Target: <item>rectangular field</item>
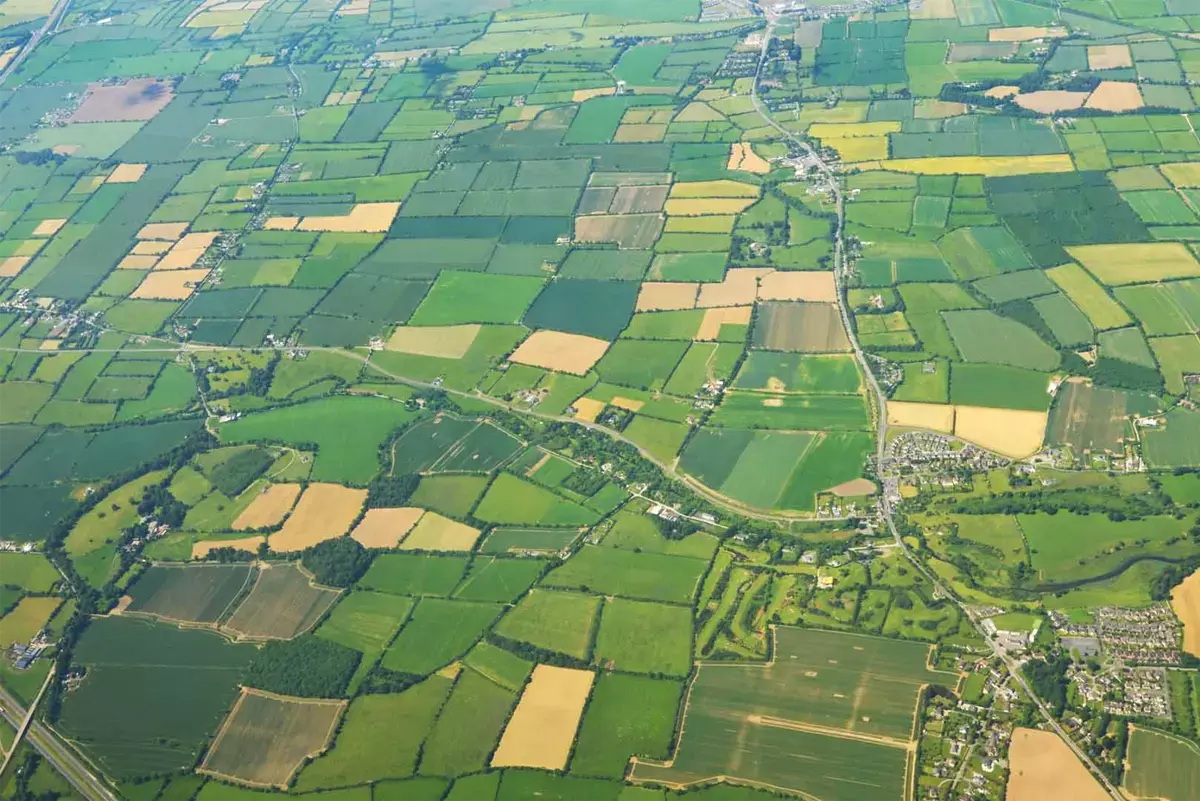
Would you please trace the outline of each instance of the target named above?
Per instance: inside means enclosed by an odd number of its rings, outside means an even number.
[[[129,591],[133,599],[126,610],[130,612],[138,612],[174,621],[211,624],[217,622],[242,589],[256,577],[256,570],[248,565],[197,564],[184,566],[154,565],[143,574]]]
[[[338,596],[338,591],[314,585],[311,579],[296,563],[264,565],[252,590],[224,626],[238,638],[259,639],[289,639],[311,628]]]
[[[593,672],[543,665],[537,665],[491,759],[491,767],[532,767],[550,770],[564,769],[595,676]]]

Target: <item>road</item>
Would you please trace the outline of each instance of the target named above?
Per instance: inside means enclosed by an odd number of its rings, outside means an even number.
[[[32,746],[88,801],[118,801],[118,796],[100,779],[95,775],[82,759],[47,726],[39,721],[31,720],[24,740]],[[20,727],[29,715],[20,702],[6,690],[0,686],[0,714],[15,727]]]
[[[0,85],[5,81],[20,65],[28,55],[32,52],[47,33],[56,26],[69,5],[70,0],[57,0],[42,27],[31,35],[29,40],[0,73]]]
[[[765,65],[777,17],[769,16],[751,96],[754,108],[767,123],[810,157],[829,184],[835,200],[837,219],[835,228],[834,271],[839,310],[854,353],[866,377],[877,419],[876,461],[879,479],[883,480],[886,467],[885,454],[888,431],[885,396],[881,390],[857,338],[846,303],[844,286],[847,270],[844,247],[845,200],[838,180],[833,170],[807,142],[775,121],[764,107],[758,95],[758,84]],[[896,544],[905,556],[939,593],[956,605],[971,622],[997,658],[1001,659],[1026,696],[1034,703],[1045,723],[1061,738],[1101,784],[1113,801],[1125,801],[1124,797],[1100,770],[1093,760],[1070,738],[1046,705],[1033,691],[1020,672],[1020,665],[988,636],[981,623],[947,586],[917,558],[901,535],[895,523],[894,512],[885,494],[881,493],[880,512]]]

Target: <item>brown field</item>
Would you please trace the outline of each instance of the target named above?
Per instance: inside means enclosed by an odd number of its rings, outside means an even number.
[[[891,425],[931,430],[949,434],[953,432],[955,419],[955,406],[945,404],[903,402],[888,400],[887,405],[887,423]]]
[[[123,163],[118,165],[106,179],[106,183],[134,183],[140,180],[147,169],[148,165],[143,163]]]
[[[575,410],[575,418],[588,422],[593,422],[606,406],[605,402],[585,397],[581,397],[572,404]]]
[[[10,277],[19,274],[20,272],[31,259],[27,256],[10,256],[0,260],[0,277]]]
[[[507,725],[491,761],[491,767],[520,766],[562,771],[565,766],[594,677],[592,672],[539,664],[535,668]]]
[[[236,635],[238,639],[289,639],[310,629],[338,597],[339,591],[314,585],[309,574],[302,570],[298,563],[261,563],[258,578],[250,592],[222,628]]]
[[[1081,107],[1088,98],[1088,93],[1057,90],[1045,90],[1024,94],[1017,94],[1014,102],[1021,107],[1041,113],[1048,114]]]
[[[367,490],[351,488],[329,483],[313,483],[305,490],[295,508],[278,533],[271,535],[270,542],[272,550],[283,553],[302,550],[325,540],[332,539],[346,534],[365,502]]]
[[[758,280],[773,271],[769,268],[740,268],[729,269],[721,283],[709,283],[701,285],[700,292],[696,305],[700,308],[709,308],[723,306],[741,306],[753,304],[758,295]]]
[[[912,5],[909,6],[910,19],[956,19],[956,11],[952,0],[924,0],[919,9],[914,9]]]
[[[765,304],[761,308],[759,321],[755,324],[763,326],[763,336],[755,336],[756,345],[765,349],[819,353],[842,352],[850,350],[850,345],[836,304],[819,303],[790,302]]]
[[[275,484],[269,486],[244,509],[234,521],[232,528],[239,531],[257,529],[265,527],[273,528],[279,525],[293,506],[301,490],[300,484]]]
[[[749,143],[732,143],[726,169],[745,171],[757,174],[764,174],[770,172],[770,163],[756,154]]]
[[[199,232],[187,234],[180,239],[172,247],[156,264],[154,270],[171,270],[191,268],[218,236],[218,232]]]
[[[603,340],[581,335],[548,330],[539,330],[531,334],[513,353],[509,358],[512,362],[578,375],[585,375],[608,349],[610,343]]]
[[[418,327],[399,326],[386,343],[386,349],[409,354],[450,359],[459,359],[466,355],[481,330],[480,324],[467,324],[463,325]]]
[[[47,219],[40,221],[32,233],[33,236],[51,236],[58,232],[67,221],[65,218]]]
[[[293,216],[277,216],[268,218],[263,225],[264,230],[282,230],[287,231],[294,230],[300,222],[300,218]]]
[[[636,311],[656,311],[690,309],[695,307],[699,285],[695,283],[673,282],[646,282],[641,284],[636,307]]]
[[[1108,801],[1109,796],[1059,737],[1051,732],[1022,728],[1016,728],[1013,733],[1009,752],[1010,772],[1006,790],[1007,801],[1044,801],[1049,798],[1058,801]]]
[[[758,299],[766,301],[778,301],[795,300],[815,302],[837,302],[837,291],[833,271],[776,271],[763,276],[759,282]]]
[[[1180,243],[1146,243],[1074,246],[1067,248],[1068,253],[1104,284],[1113,285],[1150,282],[1180,278],[1200,276],[1200,265],[1187,247]]]
[[[148,273],[143,281],[131,294],[130,298],[139,299],[181,300],[191,297],[197,286],[208,276],[210,270],[202,269],[175,270],[162,272],[154,271]]]
[[[579,242],[605,243],[609,242],[616,243],[621,249],[648,249],[654,244],[662,230],[664,219],[660,213],[634,215],[614,215],[600,214],[577,218],[575,222],[575,240]]]
[[[1019,27],[997,28],[989,30],[988,41],[993,42],[1022,42],[1047,38],[1060,38],[1068,34],[1064,28],[1058,27],[1018,26]]]
[[[415,507],[400,507],[396,508],[376,508],[368,510],[362,519],[351,533],[351,537],[367,548],[394,548],[416,524],[424,513],[423,509]]]
[[[1129,67],[1133,66],[1133,60],[1128,44],[1112,44],[1110,45],[1096,45],[1088,46],[1087,51],[1088,62],[1090,70],[1098,70]]]
[[[130,255],[147,256],[156,256],[161,255],[169,250],[171,246],[170,243],[162,241],[144,240],[135,242],[134,247],[130,250]]]
[[[655,213],[661,211],[668,194],[669,186],[623,186],[617,189],[607,211],[611,214],[634,214]]]
[[[1046,412],[963,406],[955,406],[955,436],[1006,456],[1019,459],[1031,456],[1041,449],[1048,416]]]
[[[858,478],[838,485],[828,490],[834,495],[840,497],[856,497],[875,494],[878,490],[876,484],[868,479],[864,478]]]
[[[254,786],[285,789],[291,778],[308,757],[315,756],[326,749],[347,702],[343,700],[322,700],[291,698],[243,688],[242,693],[220,729],[200,768],[202,772]]]
[[[331,232],[387,232],[400,208],[400,202],[357,203],[348,215],[340,216],[315,216],[305,217],[296,225],[297,230]]]
[[[455,551],[469,551],[473,547],[481,532],[473,527],[455,521],[433,512],[426,512],[420,519],[415,528],[405,537],[400,545],[400,550]]]
[[[141,270],[150,270],[159,262],[159,257],[152,255],[136,255],[132,253],[122,258],[118,265],[118,269]]]
[[[138,231],[136,238],[140,240],[163,240],[174,241],[179,239],[190,224],[185,222],[175,223],[149,223],[145,225]]]
[[[719,338],[722,324],[748,325],[752,317],[752,306],[741,306],[711,308],[705,311],[705,315],[694,337],[698,341],[710,341]]]
[[[740,213],[756,202],[757,198],[673,198],[666,200],[665,208],[666,214],[684,216],[723,215]]]
[[[1092,93],[1085,104],[1086,108],[1093,108],[1110,111],[1125,111],[1139,109],[1145,104],[1137,84],[1127,82],[1103,81]]]
[[[207,557],[208,553],[213,550],[227,547],[256,553],[261,543],[266,542],[266,537],[261,535],[237,539],[223,540],[206,540],[194,542],[192,546],[191,559],[196,560],[201,560]]]
[[[1200,656],[1200,569],[1189,575],[1182,583],[1175,587],[1171,594],[1171,606],[1183,624],[1183,651],[1196,656]]]
[[[156,78],[137,78],[120,85],[107,86],[96,83],[89,84],[83,102],[69,118],[69,122],[100,122],[149,120],[156,116],[173,98],[173,88],[169,82]]]

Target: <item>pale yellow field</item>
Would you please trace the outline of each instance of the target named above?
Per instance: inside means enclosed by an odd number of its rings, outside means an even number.
[[[1200,265],[1185,245],[1176,242],[1073,246],[1065,249],[1101,282],[1110,285],[1153,282],[1166,279],[1200,276]]]
[[[1163,174],[1175,187],[1188,188],[1200,187],[1200,163],[1175,163],[1159,165],[1158,168]]]
[[[300,484],[274,484],[269,486],[250,503],[233,522],[232,530],[247,530],[277,526],[292,508],[301,490]]]
[[[0,260],[0,277],[10,277],[19,274],[20,272],[30,260],[30,257],[24,256],[10,256]]]
[[[691,309],[695,307],[699,284],[678,282],[646,282],[641,284],[636,307],[637,311],[653,311]]]
[[[1000,85],[991,88],[983,92],[985,96],[993,98],[1004,98],[1019,94],[1021,89],[1017,86],[1007,85]]]
[[[67,221],[65,218],[47,219],[40,221],[32,233],[33,236],[51,236],[59,231]]]
[[[154,270],[171,270],[191,268],[218,236],[218,232],[196,232],[187,234],[177,241],[172,247],[156,264]]]
[[[137,255],[132,253],[122,258],[123,259],[117,264],[118,269],[149,270],[153,268],[159,261],[159,257],[152,255]]]
[[[750,143],[732,143],[729,158],[727,164],[727,169],[744,171],[759,174],[764,174],[770,171],[770,163],[754,152]]]
[[[466,355],[481,330],[481,326],[477,324],[464,325],[417,327],[402,326],[397,328],[386,344],[386,349],[404,353],[450,359],[458,359]]]
[[[932,430],[948,434],[954,432],[955,414],[955,407],[948,404],[919,403],[894,401],[888,400],[887,405],[887,419],[889,425]]]
[[[875,494],[878,490],[876,484],[870,480],[865,478],[857,478],[832,487],[829,491],[833,494],[839,497],[856,497]]]
[[[1057,112],[1081,107],[1089,97],[1088,93],[1058,90],[1043,90],[1025,94],[1017,94],[1015,102],[1018,106],[1044,114],[1051,114]]]
[[[674,232],[691,233],[731,233],[736,223],[737,217],[731,216],[671,217],[667,219],[664,231],[668,233]]]
[[[293,216],[278,216],[268,218],[262,227],[266,230],[283,230],[287,231],[294,230],[300,222],[300,218]]]
[[[266,537],[261,535],[228,540],[205,540],[192,543],[191,559],[198,560],[206,558],[210,551],[226,547],[257,553],[260,544],[266,541]]]
[[[147,169],[148,164],[128,163],[123,163],[118,165],[106,179],[106,183],[133,183],[139,181]]]
[[[572,102],[579,103],[594,97],[608,96],[615,94],[615,87],[602,87],[587,89],[578,89],[573,91],[572,98]]]
[[[723,306],[742,306],[752,304],[758,296],[758,279],[774,271],[769,268],[741,268],[728,270],[722,282],[702,284],[696,306],[700,308],[709,308]]]
[[[171,246],[169,242],[148,240],[136,241],[129,255],[161,255],[170,249]]]
[[[1136,84],[1127,82],[1103,81],[1097,87],[1085,103],[1085,107],[1111,111],[1126,111],[1141,108],[1144,104],[1140,90]]]
[[[1076,264],[1068,263],[1045,271],[1047,276],[1054,282],[1085,315],[1098,330],[1114,328],[1129,324],[1131,319],[1125,309],[1110,296],[1087,271]]]
[[[337,484],[313,483],[307,487],[293,511],[277,534],[271,535],[270,542],[272,550],[279,552],[299,551],[323,541],[345,535],[359,513],[366,498],[367,490],[345,487]]]
[[[1196,656],[1200,656],[1200,569],[1191,573],[1182,583],[1175,587],[1171,594],[1171,606],[1183,624],[1183,651]]]
[[[614,133],[612,141],[618,143],[661,142],[667,131],[667,123],[633,123],[631,124],[621,124]]]
[[[714,109],[705,103],[693,101],[675,116],[674,121],[683,123],[690,122],[699,122],[720,121],[725,119],[724,115]]]
[[[606,405],[604,402],[586,397],[581,397],[572,404],[576,411],[575,418],[586,422],[594,422],[598,415],[602,412]]]
[[[1006,798],[1011,801],[1109,801],[1109,796],[1060,738],[1052,732],[1017,727],[1013,732],[1009,753],[1010,771],[1006,789]]]
[[[955,406],[955,436],[1011,458],[1026,458],[1038,452],[1042,445],[1048,416],[1047,412],[964,406]]]
[[[924,0],[917,9],[913,3],[909,3],[909,14],[911,19],[956,19],[956,11],[952,0]]]
[[[779,300],[784,301],[794,300],[820,302],[837,302],[836,286],[833,271],[776,271],[763,276],[759,281],[758,299],[765,301]]]
[[[425,513],[413,529],[403,540],[399,546],[401,550],[454,551],[469,551],[473,547],[481,532],[477,529],[430,511]]]
[[[610,342],[586,336],[548,330],[538,330],[529,336],[510,357],[510,361],[583,376],[607,352]]]
[[[182,221],[177,223],[149,223],[140,228],[136,236],[137,239],[162,240],[174,241],[179,239],[190,224]]]
[[[669,198],[665,204],[664,209],[668,215],[723,215],[740,213],[756,202],[757,198]]]
[[[1109,45],[1096,45],[1088,46],[1087,51],[1088,64],[1091,70],[1098,70],[1129,67],[1133,66],[1133,60],[1128,44],[1111,44]]]
[[[1018,26],[1019,27],[996,28],[989,30],[988,41],[993,42],[1022,42],[1047,38],[1062,38],[1068,33],[1064,28],[1058,27]]]
[[[584,706],[587,702],[594,676],[592,672],[540,664],[535,667],[530,681],[525,687],[518,704],[503,733],[500,743],[491,760],[491,767],[529,767],[560,771],[565,767]]]
[[[728,179],[717,180],[692,182],[678,182],[673,185],[670,194],[670,198],[758,198],[760,190],[758,186]]]
[[[154,271],[148,273],[140,285],[131,293],[130,297],[136,299],[181,300],[190,297],[200,283],[206,278],[210,271],[206,269],[188,269],[190,270]]]
[[[297,230],[331,232],[387,232],[400,208],[400,202],[357,203],[348,215],[340,216],[311,216],[302,218],[296,227]]]
[[[610,402],[613,406],[637,413],[644,405],[644,401],[630,399],[619,396],[614,396]]]
[[[695,341],[710,341],[718,338],[722,324],[749,324],[752,316],[752,306],[743,306],[721,307],[707,309],[701,324],[694,337]]]
[[[397,508],[374,508],[367,511],[362,519],[351,532],[351,537],[367,548],[394,548],[414,527],[426,511],[417,507],[399,507]]]
[[[1053,154],[1032,156],[974,156],[891,159],[861,164],[860,169],[880,169],[907,173],[936,175],[967,174],[990,176],[1003,176],[1026,173],[1057,173],[1074,171],[1074,166],[1069,154]]]

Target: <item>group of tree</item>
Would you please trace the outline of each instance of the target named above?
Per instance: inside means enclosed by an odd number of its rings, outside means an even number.
[[[357,651],[334,642],[308,634],[289,640],[274,640],[267,643],[257,654],[245,673],[244,683],[250,687],[284,695],[314,698],[337,698],[345,695],[350,680],[359,665],[362,655]]]
[[[321,542],[302,551],[302,565],[313,574],[316,582],[325,586],[342,588],[351,586],[365,573],[373,558],[372,553],[351,537],[343,536]]]

